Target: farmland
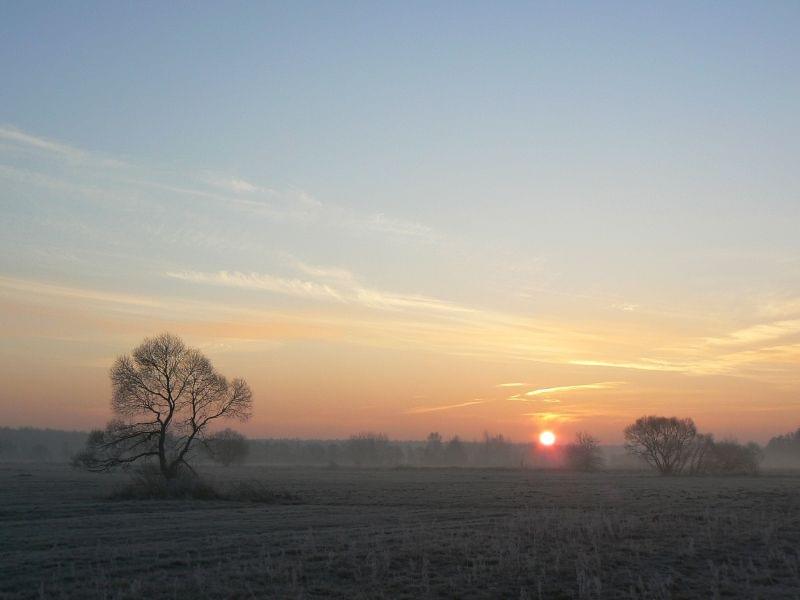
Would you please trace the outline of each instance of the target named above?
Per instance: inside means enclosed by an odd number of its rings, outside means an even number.
[[[278,503],[184,500],[108,500],[109,494],[128,479],[125,474],[99,475],[73,471],[58,465],[38,466],[22,464],[0,465],[0,598],[399,598],[712,598],[717,597],[800,598],[800,476],[768,473],[760,477],[661,478],[643,473],[580,474],[529,470],[284,468],[248,466],[230,470],[208,469],[205,475],[213,480],[257,480],[292,497]]]

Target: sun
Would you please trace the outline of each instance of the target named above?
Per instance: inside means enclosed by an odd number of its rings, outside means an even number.
[[[551,431],[542,431],[539,436],[539,441],[542,445],[547,446],[551,446],[555,443],[556,439],[555,434]]]

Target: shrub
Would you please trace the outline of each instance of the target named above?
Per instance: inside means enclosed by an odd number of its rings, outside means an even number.
[[[219,494],[215,488],[188,470],[181,470],[173,479],[165,479],[158,465],[146,464],[131,470],[131,478],[129,482],[111,495],[111,499],[120,500],[189,499],[212,500],[220,499]]]
[[[599,470],[603,465],[603,459],[598,440],[586,432],[577,432],[575,442],[568,444],[565,448],[565,459],[566,465],[569,469],[589,472]]]
[[[175,477],[169,480],[165,479],[157,465],[144,465],[133,470],[131,479],[128,483],[110,495],[111,500],[208,500],[278,504],[294,504],[299,502],[299,497],[288,492],[272,490],[265,483],[258,481],[239,481],[227,484],[213,484],[203,479],[193,472],[186,470],[182,471]]]
[[[206,454],[214,461],[226,467],[235,464],[243,464],[249,453],[249,446],[245,436],[231,429],[228,428],[211,435],[204,442],[203,446]]]
[[[706,472],[721,474],[735,474],[754,475],[758,473],[763,456],[761,448],[756,443],[740,444],[734,440],[724,440],[719,442],[714,442],[706,456]]]

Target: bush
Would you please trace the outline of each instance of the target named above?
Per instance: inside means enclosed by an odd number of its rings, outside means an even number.
[[[295,504],[300,501],[297,496],[288,492],[271,490],[261,481],[240,481],[223,485],[215,485],[187,470],[183,471],[176,477],[170,480],[164,479],[159,468],[155,465],[145,465],[132,471],[131,481],[111,494],[110,500],[207,500],[277,504]]]
[[[206,454],[215,462],[227,467],[236,464],[242,464],[246,459],[249,453],[249,445],[245,436],[229,428],[210,435],[204,442],[203,446]]]
[[[111,495],[111,499],[120,500],[190,499],[211,500],[221,499],[215,488],[196,475],[187,470],[183,470],[174,479],[165,479],[159,467],[152,464],[146,464],[131,471],[131,478],[129,482]]]
[[[603,467],[603,459],[598,440],[586,432],[577,432],[575,442],[568,444],[565,449],[565,459],[567,468],[574,470],[591,472],[598,470]]]
[[[722,474],[731,474],[754,475],[758,473],[763,456],[761,449],[757,444],[751,443],[744,445],[732,440],[724,440],[719,442],[713,442],[706,456],[705,471],[709,473]]]

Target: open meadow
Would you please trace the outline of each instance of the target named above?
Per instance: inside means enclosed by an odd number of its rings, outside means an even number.
[[[527,470],[409,469],[381,470],[243,467],[231,470],[205,470],[211,480],[260,480],[274,490],[293,495],[275,503],[187,500],[108,500],[109,494],[127,481],[128,475],[79,473],[62,466],[13,465],[0,466],[0,598],[455,598],[800,598],[800,476],[772,474],[756,477],[663,478],[642,473],[581,474]]]

